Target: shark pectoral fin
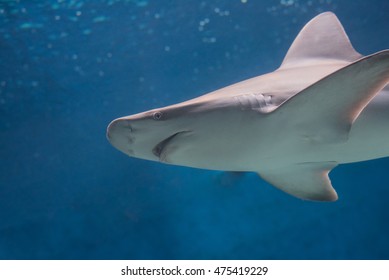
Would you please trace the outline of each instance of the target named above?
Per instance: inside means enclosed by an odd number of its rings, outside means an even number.
[[[314,162],[310,163],[299,163],[282,167],[269,171],[261,171],[259,175],[265,180],[286,193],[305,200],[322,201],[335,201],[338,197],[336,192],[332,186],[328,174],[333,168],[337,166],[337,162]]]
[[[312,143],[338,143],[347,141],[352,124],[362,111],[373,98],[389,81],[389,50],[386,50],[363,58],[331,74],[300,92],[287,100],[271,113],[277,122],[277,125],[285,123],[294,131],[296,136]]]

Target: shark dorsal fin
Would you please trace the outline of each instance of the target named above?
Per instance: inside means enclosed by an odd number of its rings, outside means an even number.
[[[318,60],[326,61],[327,60],[337,60],[347,62],[352,62],[362,57],[362,55],[356,52],[336,15],[331,12],[326,12],[317,16],[305,25],[292,44],[287,53],[280,68],[287,68],[294,67],[306,64],[310,64],[310,62],[318,63]]]

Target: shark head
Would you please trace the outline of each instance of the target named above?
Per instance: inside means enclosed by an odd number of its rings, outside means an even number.
[[[166,107],[151,110],[137,114],[116,119],[111,122],[107,129],[107,138],[113,146],[122,152],[132,157],[173,164],[200,167],[216,164],[219,159],[218,154],[222,153],[226,154],[234,150],[232,138],[234,131],[238,131],[237,122],[233,119],[240,111],[239,105],[234,98],[224,98],[204,101],[196,99]],[[223,123],[228,125],[219,125]]]

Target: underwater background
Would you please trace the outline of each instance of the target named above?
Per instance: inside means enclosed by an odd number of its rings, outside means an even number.
[[[389,2],[385,0],[358,1],[313,0],[309,1],[295,0],[217,0],[211,1],[185,0],[97,0],[93,1],[65,0],[38,1],[30,0],[1,0],[0,5],[0,259],[389,259],[389,158],[339,166],[329,174],[340,199],[334,203],[306,202],[287,195],[266,183],[253,173],[241,174],[202,170],[160,164],[127,157],[112,147],[105,137],[107,124],[115,118],[183,101],[242,80],[275,70],[280,64],[295,36],[310,19],[324,11],[334,11],[344,26],[356,50],[365,55],[389,48]]]

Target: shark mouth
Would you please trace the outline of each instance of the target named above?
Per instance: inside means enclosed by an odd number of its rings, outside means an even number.
[[[186,131],[182,131],[174,134],[165,139],[160,142],[154,147],[152,151],[154,155],[158,157],[161,162],[167,162],[166,158],[167,154],[167,148],[168,146],[172,141],[174,139],[179,135],[188,132]]]

